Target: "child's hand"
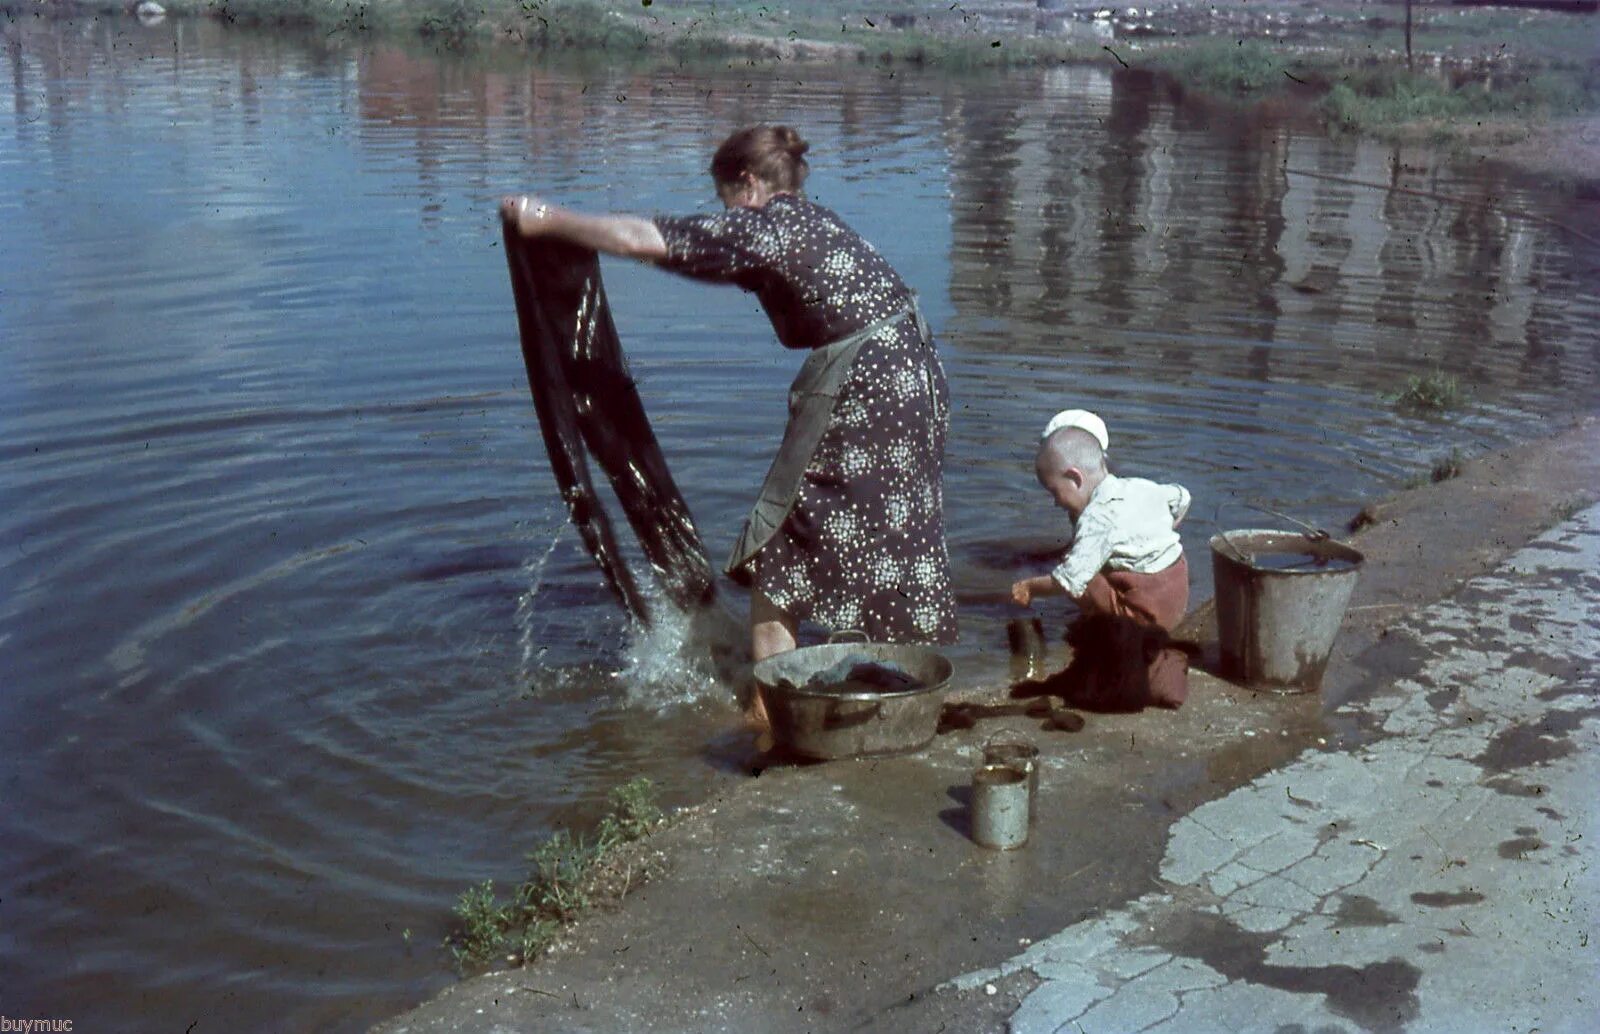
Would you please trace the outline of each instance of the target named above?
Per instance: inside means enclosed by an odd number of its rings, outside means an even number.
[[[1014,603],[1025,607],[1031,605],[1031,589],[1029,580],[1025,579],[1014,582],[1011,588],[1011,596]]]

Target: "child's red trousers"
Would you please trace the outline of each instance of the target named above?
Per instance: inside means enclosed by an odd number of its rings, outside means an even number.
[[[1146,625],[1154,625],[1172,634],[1187,613],[1189,592],[1187,557],[1181,554],[1176,562],[1159,572],[1146,574],[1117,571],[1103,571],[1091,580],[1078,603],[1084,614],[1102,613],[1127,618]],[[1162,649],[1150,664],[1148,674],[1152,701],[1158,705],[1176,708],[1187,698],[1188,655],[1178,648]]]

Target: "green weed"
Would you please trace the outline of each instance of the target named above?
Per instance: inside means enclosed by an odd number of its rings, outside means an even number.
[[[547,950],[563,929],[599,905],[620,900],[632,885],[639,866],[637,859],[627,859],[626,847],[654,833],[666,819],[656,802],[657,789],[650,780],[640,777],[614,789],[609,796],[610,811],[600,821],[592,837],[577,836],[560,829],[526,856],[531,868],[527,877],[503,902],[496,894],[491,880],[462,891],[453,912],[457,922],[443,942],[460,968],[485,965],[504,955],[525,965]]]
[[[506,940],[506,933],[513,920],[512,914],[498,903],[492,880],[462,891],[453,912],[461,922],[449,943],[459,962],[464,959],[485,961],[499,954]]]
[[[614,819],[624,840],[638,839],[648,834],[664,820],[664,814],[656,803],[657,789],[650,780],[639,777],[612,790],[610,796],[611,813],[601,825]]]
[[[1414,375],[1409,378],[1404,389],[1390,398],[1397,408],[1436,413],[1457,409],[1465,405],[1469,396],[1456,376],[1436,370],[1422,375]]]
[[[1279,47],[1259,40],[1222,41],[1205,40],[1195,43],[1169,47],[1152,53],[1142,63],[1164,72],[1187,87],[1223,94],[1248,94],[1283,86],[1289,79],[1285,72],[1295,75],[1302,64]]]
[[[1465,458],[1464,454],[1458,449],[1452,449],[1450,453],[1435,460],[1429,473],[1430,481],[1435,484],[1460,476]]]
[[[1405,487],[1412,489],[1443,482],[1460,476],[1466,456],[1458,449],[1454,448],[1446,455],[1437,457],[1427,471],[1419,472],[1406,480]]]

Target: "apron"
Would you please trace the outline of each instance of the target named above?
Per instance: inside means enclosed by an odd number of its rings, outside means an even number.
[[[812,350],[798,372],[789,392],[789,420],[780,447],[762,485],[758,498],[736,541],[724,571],[737,580],[739,571],[775,536],[795,504],[805,473],[832,419],[837,400],[863,344],[909,315],[914,317],[923,342],[929,341],[930,332],[913,295],[905,308],[835,342]]]

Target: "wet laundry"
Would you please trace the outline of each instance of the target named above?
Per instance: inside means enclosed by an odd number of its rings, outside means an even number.
[[[854,691],[873,690],[886,693],[911,691],[922,688],[924,684],[894,662],[874,659],[863,654],[849,654],[829,667],[813,673],[801,683],[782,677],[778,678],[779,685],[791,690],[813,693],[845,689]]]
[[[708,605],[715,597],[715,583],[702,540],[664,459],[626,364],[604,290],[596,252],[567,243],[522,237],[508,221],[503,233],[528,380],[552,470],[572,521],[618,602],[636,619],[649,624],[652,606],[622,557],[609,516],[589,474],[588,459],[591,455],[605,473],[667,601],[682,611]]]

